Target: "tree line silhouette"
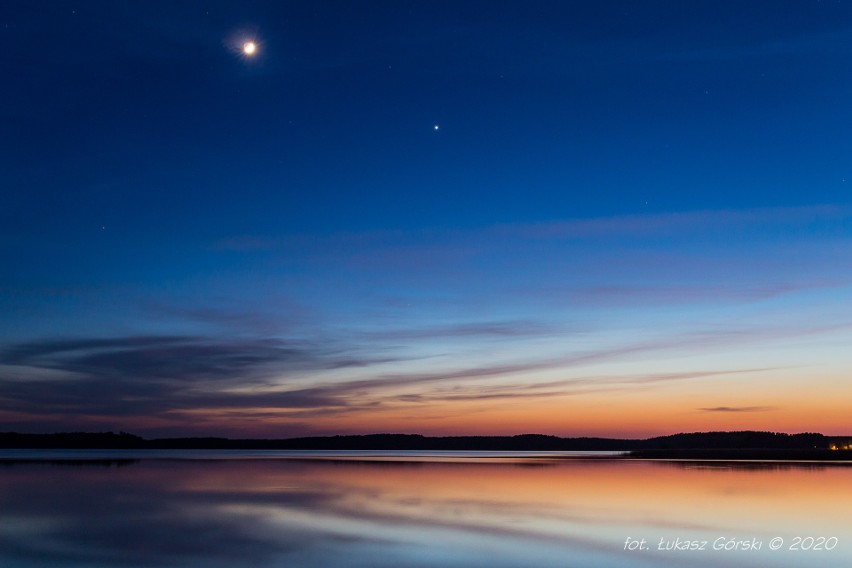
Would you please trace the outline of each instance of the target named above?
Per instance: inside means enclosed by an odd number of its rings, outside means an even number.
[[[753,431],[683,433],[644,439],[629,439],[586,437],[569,438],[536,434],[527,434],[512,436],[450,436],[434,437],[411,434],[346,435],[279,439],[233,439],[214,437],[190,437],[147,439],[124,432],[104,432],[100,433],[72,432],[46,434],[0,433],[0,448],[31,449],[188,449],[297,450],[402,450],[425,451],[589,451],[661,452],[687,450],[828,450],[833,445],[837,447],[849,446],[850,437],[835,437],[814,433],[793,434]]]

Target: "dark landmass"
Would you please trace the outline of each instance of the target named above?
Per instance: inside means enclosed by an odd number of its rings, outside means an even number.
[[[140,437],[123,432],[116,434],[111,432],[103,433],[89,433],[77,432],[46,434],[25,434],[8,432],[0,434],[0,448],[7,449],[145,449],[147,441]]]
[[[685,448],[683,449],[655,450],[641,450],[631,451],[626,457],[638,459],[648,459],[696,461],[716,460],[721,461],[763,461],[852,461],[852,451],[834,451],[829,449],[761,448]]]
[[[126,433],[75,433],[37,434],[0,433],[0,448],[33,449],[171,449],[252,450],[391,450],[530,451],[604,450],[617,451],[632,449],[638,441],[600,438],[561,438],[554,436],[532,434],[515,436],[472,436],[432,437],[404,434],[382,434],[272,439],[235,439],[207,437],[147,439]]]
[[[72,468],[76,467],[89,469],[94,467],[108,469],[125,467],[137,464],[142,460],[138,459],[113,459],[91,458],[82,458],[78,459],[72,458],[63,459],[57,458],[52,459],[34,458],[17,458],[0,458],[0,468],[7,467],[25,465],[53,466],[66,468],[70,467]]]
[[[209,437],[146,439],[127,433],[84,433],[80,432],[49,434],[0,433],[0,449],[153,449],[264,450],[313,450],[458,451],[619,451],[627,453],[626,457],[646,459],[813,460],[852,460],[852,437],[831,437],[816,433],[791,434],[750,431],[724,432],[684,433],[647,439],[569,438],[535,434],[512,436],[466,436],[432,437],[403,434],[384,434],[273,439],[233,439]]]

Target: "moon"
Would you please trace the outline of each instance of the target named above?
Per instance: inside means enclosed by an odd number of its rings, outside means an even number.
[[[247,56],[254,56],[257,50],[257,46],[255,42],[251,41],[248,41],[243,44],[242,49],[243,53]]]

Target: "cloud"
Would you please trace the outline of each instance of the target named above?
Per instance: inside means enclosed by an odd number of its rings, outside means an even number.
[[[514,398],[518,400],[582,394],[630,389],[657,383],[698,379],[715,376],[766,372],[774,368],[752,368],[692,371],[684,372],[619,375],[592,375],[552,381],[529,382],[529,373],[540,370],[579,367],[589,363],[634,352],[635,348],[624,348],[581,355],[569,358],[542,359],[512,364],[485,365],[432,373],[403,373],[380,376],[375,378],[322,385],[280,394],[285,397],[290,393],[309,400],[323,401],[326,407],[338,407],[334,412],[359,411],[370,405],[375,407],[387,402],[430,403]],[[488,383],[510,375],[526,375],[524,380],[511,385]],[[449,388],[441,385],[451,383]]]
[[[332,343],[262,338],[218,338],[203,336],[143,335],[109,338],[47,339],[11,345],[0,353],[0,414],[8,424],[42,418],[74,425],[132,418],[131,423],[195,428],[202,424],[217,431],[264,417],[282,423],[297,420],[322,428],[321,417],[366,412],[376,415],[401,403],[416,404],[507,399],[528,400],[596,392],[639,389],[674,381],[687,381],[715,376],[764,372],[770,368],[717,369],[621,375],[588,375],[552,381],[535,380],[540,371],[579,369],[605,363],[687,352],[696,352],[828,333],[851,327],[848,322],[807,328],[777,326],[725,327],[651,337],[637,342],[579,351],[527,359],[505,359],[511,354],[502,352],[494,362],[464,365],[457,357],[449,367],[417,372],[404,365],[411,357],[396,357],[382,341],[370,347],[329,347]],[[485,333],[513,333],[513,329],[474,323],[412,332],[416,337],[426,332]],[[720,407],[700,409],[705,412],[759,412],[769,407]],[[389,372],[380,365],[400,362],[399,371]]]
[[[116,338],[65,339],[35,341],[11,346],[0,354],[0,410],[49,416],[158,416],[177,410],[218,407],[261,408],[319,408],[327,406],[345,406],[346,402],[319,391],[304,390],[276,391],[276,385],[292,373],[366,366],[397,359],[363,356],[354,350],[329,350],[305,343],[263,338],[230,340],[196,336],[129,336]]]
[[[425,303],[455,303],[458,309],[494,311],[496,306],[513,306],[519,320],[527,319],[529,312],[556,303],[580,308],[704,304],[740,304],[760,302],[794,294],[847,286],[850,278],[840,268],[847,252],[852,211],[847,206],[825,206],[713,210],[557,220],[546,222],[491,225],[472,229],[352,232],[315,236],[300,235],[254,236],[268,253],[259,256],[246,246],[243,262],[257,263],[258,271],[268,270],[273,260],[297,267],[306,275],[304,282],[328,290],[329,267],[334,267],[333,279],[350,279],[353,286],[339,292],[338,301],[358,302],[377,311],[394,305],[414,312],[425,310]],[[384,306],[374,305],[381,298],[387,298]]]
[[[442,390],[438,389],[418,394],[405,394],[388,398],[406,402],[421,403],[443,401],[468,401],[472,400],[548,398],[558,396],[569,396],[599,392],[610,392],[635,388],[642,385],[707,378],[717,376],[756,373],[774,370],[767,368],[746,368],[742,369],[693,371],[670,373],[584,376],[563,380],[492,386],[484,385],[464,385]]]
[[[560,302],[579,303],[585,306],[643,306],[727,302],[748,303],[769,300],[785,295],[811,291],[845,287],[841,282],[820,280],[812,282],[794,284],[790,283],[746,286],[719,285],[715,286],[686,285],[642,286],[609,285],[605,286],[582,286],[559,288],[530,288],[515,290],[520,294]]]
[[[94,377],[136,379],[175,379],[183,382],[224,378],[260,371],[267,365],[316,366],[318,353],[304,346],[271,339],[255,339],[224,342],[202,337],[182,336],[131,336],[129,337],[38,341],[15,345],[0,355],[0,363],[66,371]]]
[[[426,326],[418,328],[410,328],[392,329],[363,333],[365,337],[377,339],[421,339],[444,338],[477,337],[517,337],[543,335],[557,333],[557,329],[539,322],[518,320],[514,321],[477,322],[443,326]]]
[[[822,232],[828,231],[827,222],[834,221],[841,227],[852,215],[852,207],[828,204],[811,206],[705,210],[637,215],[622,215],[524,223],[500,224],[464,230],[430,229],[403,232],[390,230],[386,231],[344,232],[322,236],[295,235],[241,235],[222,238],[212,244],[212,249],[232,252],[328,250],[337,252],[358,251],[358,258],[368,258],[375,262],[374,256],[361,257],[365,251],[384,250],[393,262],[411,262],[411,249],[424,250],[430,258],[448,255],[465,256],[501,245],[507,241],[528,241],[633,237],[693,234],[704,235],[713,231],[727,233],[732,230],[753,229],[763,231],[778,229],[808,228],[818,223]]]
[[[182,303],[142,302],[141,307],[147,314],[159,318],[176,319],[214,329],[237,333],[257,335],[273,335],[304,328],[314,323],[315,314],[313,310],[285,297],[276,296],[265,301],[274,303],[277,311],[273,311],[252,305],[235,305],[230,307],[202,305],[194,305],[191,300]]]
[[[734,413],[741,412],[763,412],[777,410],[777,407],[767,406],[743,406],[739,407],[731,406],[718,406],[720,407],[698,408],[697,410],[705,412],[721,412],[725,413],[734,412]]]

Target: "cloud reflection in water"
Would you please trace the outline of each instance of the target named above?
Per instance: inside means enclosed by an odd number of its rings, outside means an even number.
[[[840,511],[833,488],[849,484],[852,468],[735,469],[727,468],[674,468],[648,462],[553,460],[518,463],[355,461],[299,459],[182,460],[147,459],[118,466],[99,460],[99,467],[59,466],[55,463],[6,463],[0,467],[0,566],[15,568],[43,566],[303,566],[307,567],[368,566],[533,566],[632,567],[678,565],[751,566],[767,559],[768,550],[749,556],[649,552],[641,554],[623,550],[625,537],[712,538],[723,535],[764,538],[801,532],[803,527],[816,534],[850,534],[852,515]],[[774,553],[773,566],[798,566],[802,557]],[[847,562],[846,553],[835,551],[829,561]]]

